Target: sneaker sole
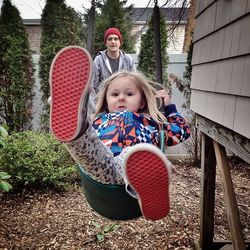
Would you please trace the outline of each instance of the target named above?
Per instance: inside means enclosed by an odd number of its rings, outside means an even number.
[[[170,208],[169,189],[169,181],[170,169],[167,163],[166,159],[164,155],[161,151],[157,152],[154,146],[149,144],[138,144],[130,151],[126,157],[125,162],[125,173],[127,177],[128,181],[131,186],[136,192],[143,216],[147,219],[152,220],[158,220],[163,218],[167,216],[169,212]]]
[[[77,46],[68,46],[58,52],[53,61],[51,66],[50,73],[51,110],[50,117],[50,126],[52,134],[60,141],[70,141],[76,138],[81,128],[82,118],[82,111],[86,108],[85,98],[92,76],[92,58],[86,50]]]

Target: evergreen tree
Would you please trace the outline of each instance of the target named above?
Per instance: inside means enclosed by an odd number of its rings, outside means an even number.
[[[188,52],[187,59],[187,66],[185,68],[185,72],[184,70],[183,76],[185,81],[184,82],[185,87],[184,90],[184,96],[186,100],[186,108],[190,108],[191,90],[191,85],[192,67],[192,62],[193,46],[192,39],[190,45]]]
[[[18,10],[11,4],[10,0],[3,0],[0,19],[0,97],[0,113],[2,120],[6,123],[9,128],[9,131],[21,131],[30,128],[32,116],[31,110],[32,106],[34,79],[33,75],[34,71],[32,60],[31,52],[29,47],[28,36]]]
[[[74,10],[73,8],[66,6],[64,0],[47,0],[45,7],[42,14],[41,23],[42,29],[41,48],[40,46],[41,53],[40,62],[39,60],[40,71],[39,73],[41,81],[42,98],[44,105],[44,112],[42,118],[43,127],[47,129],[48,123],[49,106],[47,102],[50,94],[49,79],[49,73],[51,64],[54,57],[58,51],[66,46],[71,45],[76,45],[83,46],[85,45],[82,39],[86,36],[83,34],[82,21],[78,14]]]
[[[115,27],[119,29],[123,37],[123,41],[121,47],[126,53],[134,53],[135,38],[131,34],[133,22],[129,19],[129,15],[132,10],[133,6],[125,7],[124,6],[126,2],[117,0],[104,0],[104,4],[100,8],[101,14],[97,15],[96,20],[96,24],[94,48],[94,54],[96,55],[98,51],[106,49],[104,42],[104,34],[107,29],[111,27]]]
[[[137,69],[143,72],[147,77],[153,81],[156,81],[156,71],[155,62],[156,58],[155,54],[155,50],[154,27],[154,14],[153,14],[148,24],[148,29],[145,34],[142,35],[141,40],[141,49],[139,55],[139,60]],[[163,77],[162,77],[164,85],[168,87],[169,83],[168,82],[168,78],[166,70],[167,69],[168,61],[167,47],[168,47],[167,33],[166,24],[164,17],[164,16],[160,11],[160,29],[161,39],[160,37],[161,45],[161,49],[162,67]]]

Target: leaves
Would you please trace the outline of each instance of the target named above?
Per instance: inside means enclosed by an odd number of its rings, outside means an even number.
[[[1,180],[0,181],[0,190],[3,190],[7,192],[11,189],[12,189],[12,184],[11,186],[8,182]]]
[[[4,138],[5,140],[7,138],[8,134],[7,130],[2,126],[0,126],[0,137]]]
[[[104,241],[105,238],[107,234],[111,233],[112,232],[117,230],[117,229],[121,226],[117,224],[110,224],[103,227],[105,228],[97,232],[96,237],[98,242],[100,242]],[[101,229],[101,226],[97,223],[95,221],[91,221],[92,225],[94,225],[96,229]]]
[[[0,172],[0,179],[3,180],[4,180],[8,179],[12,176],[8,174],[9,173],[4,172]]]
[[[6,129],[2,126],[0,126],[0,146],[5,147],[6,145],[5,140],[7,139],[8,135],[8,133]]]
[[[12,189],[12,185],[10,184],[6,181],[4,181],[8,179],[12,176],[5,172],[0,172],[0,190],[3,190],[7,192],[11,189]]]

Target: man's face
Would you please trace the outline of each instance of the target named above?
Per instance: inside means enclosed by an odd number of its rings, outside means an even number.
[[[114,34],[112,34],[108,36],[106,40],[106,44],[107,50],[111,52],[115,52],[118,51],[121,45],[120,41],[118,36]]]

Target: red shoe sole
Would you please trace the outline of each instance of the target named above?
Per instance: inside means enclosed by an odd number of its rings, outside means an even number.
[[[92,60],[88,52],[83,48],[75,46],[70,46],[61,50],[55,57],[52,63],[50,74],[51,96],[51,114],[50,123],[51,131],[58,140],[63,141],[71,141],[77,136],[81,127],[81,118],[80,114],[83,110],[85,91],[87,89],[92,77]]]
[[[135,152],[128,158],[126,166],[126,172],[128,180],[132,188],[136,191],[139,201],[141,207],[142,213],[146,219],[153,220],[158,220],[166,217],[169,212],[170,208],[169,193],[169,174],[168,170],[163,161],[160,157],[155,154],[151,152],[142,150]]]

